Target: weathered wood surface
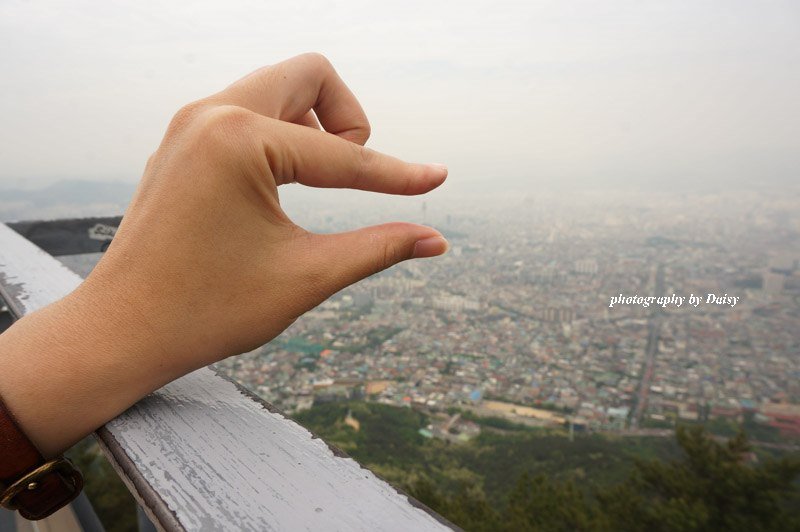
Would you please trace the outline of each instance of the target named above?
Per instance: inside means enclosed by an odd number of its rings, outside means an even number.
[[[164,529],[207,530],[393,530],[401,531],[446,530],[452,526],[317,437],[206,367],[184,377],[151,394],[97,432],[106,453],[151,519]],[[82,280],[57,260],[0,223],[0,290],[17,316],[25,315],[71,292]]]
[[[81,283],[81,278],[74,273],[56,259],[37,247],[3,224],[0,224],[0,294],[14,314],[19,317],[32,312],[68,294]]]

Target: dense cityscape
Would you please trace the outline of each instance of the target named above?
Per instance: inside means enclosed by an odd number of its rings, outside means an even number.
[[[440,258],[405,262],[347,288],[304,315],[268,345],[218,363],[216,367],[291,415],[304,427],[467,530],[528,530],[569,528],[641,530],[641,522],[661,523],[668,514],[678,529],[691,529],[699,514],[713,523],[751,523],[751,529],[796,529],[796,476],[800,443],[800,195],[797,190],[696,193],[569,192],[540,194],[488,191],[464,195],[450,189],[424,199],[342,194],[289,187],[282,190],[282,205],[295,222],[316,232],[334,232],[394,219],[427,223],[442,230],[452,244],[449,253]],[[117,477],[95,448],[83,441],[72,454],[86,469],[103,468],[103,473],[90,477],[88,495],[106,522],[135,523],[135,505],[119,480],[108,499],[108,481]],[[58,257],[80,275],[87,275],[102,253]],[[114,235],[114,228],[95,223],[88,236],[99,241]],[[665,495],[695,502],[676,516]]]
[[[393,213],[384,205],[352,209],[347,224],[374,223],[378,213],[426,222],[443,230],[453,247],[444,258],[404,263],[342,291],[303,317],[276,339],[256,351],[221,362],[218,366],[277,406],[293,413],[316,403],[355,398],[438,411],[455,408],[536,425],[571,425],[574,430],[651,431],[672,427],[676,421],[741,420],[744,414],[790,438],[800,437],[800,241],[800,206],[796,195],[753,191],[710,195],[607,194],[521,195],[493,198],[463,196],[445,206],[420,200]],[[300,222],[317,231],[343,230],[342,206],[331,203],[289,211]]]

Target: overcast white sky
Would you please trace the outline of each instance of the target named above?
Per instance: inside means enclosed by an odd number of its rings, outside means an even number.
[[[451,179],[460,183],[522,181],[541,187],[551,183],[648,185],[751,182],[794,183],[800,175],[800,1],[643,1],[569,2],[565,1],[477,2],[284,1],[280,2],[207,1],[61,2],[0,0],[0,188],[71,178],[137,181],[147,156],[155,149],[173,112],[183,104],[219,89],[256,68],[308,50],[326,53],[360,99],[373,124],[372,147],[412,160],[443,162],[451,166]]]

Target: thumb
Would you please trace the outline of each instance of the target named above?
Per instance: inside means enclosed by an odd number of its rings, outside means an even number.
[[[325,286],[318,287],[330,295],[345,287],[402,261],[414,258],[423,258],[441,255],[447,251],[448,243],[438,231],[426,226],[407,223],[389,223],[336,234],[316,234],[312,236],[315,241],[311,247],[313,256],[312,262],[326,273],[316,276]]]

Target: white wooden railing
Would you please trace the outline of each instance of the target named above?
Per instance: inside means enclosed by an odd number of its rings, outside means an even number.
[[[164,530],[332,530],[407,531],[450,530],[454,526],[235,383],[205,367],[171,383],[148,396],[95,432],[102,449],[153,524]],[[0,223],[0,295],[17,319],[66,295],[81,283],[81,278],[19,233],[35,232],[42,224],[15,224],[16,230]],[[42,246],[61,246],[61,253],[75,245],[82,251],[100,250],[104,235],[96,231],[99,222],[72,220],[62,236],[39,230]],[[93,236],[78,234],[88,228],[95,230]],[[56,222],[44,222],[52,227],[59,227]],[[106,218],[101,225],[115,223]],[[73,236],[79,244],[68,243]]]

